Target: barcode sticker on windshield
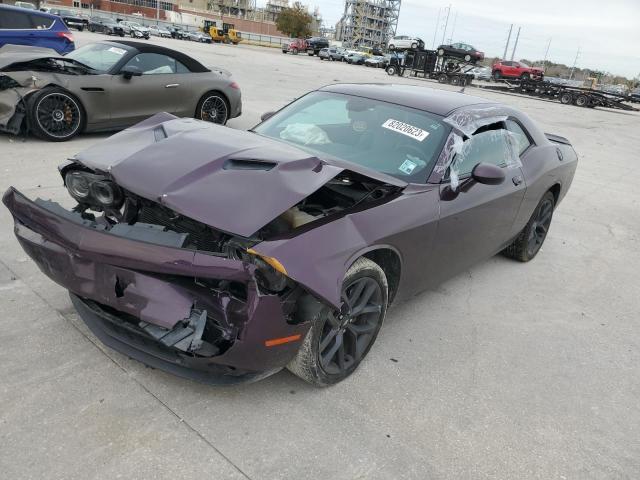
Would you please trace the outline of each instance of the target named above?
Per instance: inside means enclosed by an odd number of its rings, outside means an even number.
[[[413,138],[418,141],[421,142],[429,136],[429,132],[417,127],[392,119],[388,119],[382,126],[382,127]]]
[[[126,50],[115,47],[111,47],[107,50],[114,53],[115,53],[119,55],[124,55],[122,54],[126,53]]]

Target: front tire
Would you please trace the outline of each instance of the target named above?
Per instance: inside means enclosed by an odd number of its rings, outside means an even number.
[[[33,134],[42,139],[57,142],[66,141],[74,137],[84,129],[86,122],[85,112],[79,100],[69,92],[59,87],[47,87],[29,97],[28,104],[28,125]]]
[[[356,261],[346,273],[343,283],[342,298],[343,303],[339,311],[327,306],[321,309],[305,338],[301,347],[296,356],[286,368],[300,378],[316,386],[322,387],[331,385],[342,381],[353,373],[368,353],[376,339],[385,317],[388,304],[388,284],[383,270],[375,262],[363,257]]]
[[[206,121],[222,125],[226,124],[229,118],[230,112],[230,106],[228,101],[222,93],[214,91],[205,94],[200,100],[197,106],[196,111],[195,118]]]
[[[500,71],[497,70],[492,73],[492,78],[495,82],[496,81],[500,80],[502,76]]]
[[[552,192],[548,191],[542,198],[533,213],[529,221],[512,244],[502,251],[505,256],[509,257],[522,262],[527,262],[533,259],[542,247],[550,226],[555,206],[555,198]]]

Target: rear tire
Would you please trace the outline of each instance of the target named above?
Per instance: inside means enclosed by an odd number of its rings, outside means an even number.
[[[445,73],[441,73],[438,77],[437,79],[439,83],[444,84],[448,83],[449,82],[449,78]]]
[[[437,55],[441,57],[444,56],[445,52],[444,49],[440,48],[439,50],[438,48]]]
[[[46,87],[30,96],[27,102],[27,114],[28,126],[35,136],[45,140],[59,142],[70,140],[84,130],[86,123],[86,115],[81,103],[76,97],[69,92],[59,87]]]
[[[467,62],[470,62],[471,60],[471,56],[468,54],[464,56],[464,60]]]
[[[530,78],[530,74],[526,72],[525,72],[521,74],[520,79],[523,80],[529,80]]]
[[[589,99],[586,95],[582,94],[581,94],[576,97],[575,102],[576,106],[583,107],[587,107],[589,104]]]
[[[543,244],[549,229],[555,206],[555,198],[552,192],[548,191],[542,198],[533,213],[528,223],[516,238],[513,243],[503,250],[503,254],[508,257],[523,262],[527,262],[533,259],[537,255]]]
[[[568,92],[565,92],[560,95],[560,102],[563,104],[567,105],[573,103],[573,98],[572,94]]]
[[[374,262],[361,256],[348,270],[343,281],[343,303],[340,312],[328,306],[323,307],[312,321],[312,325],[303,342],[296,356],[286,368],[300,378],[318,387],[325,387],[342,381],[354,372],[374,344],[385,317],[388,304],[388,284],[383,270]],[[359,314],[353,314],[353,310],[361,310]]]
[[[200,100],[196,108],[195,118],[198,119],[221,125],[225,125],[229,119],[230,113],[230,104],[226,97],[221,93],[217,91],[206,92]]]

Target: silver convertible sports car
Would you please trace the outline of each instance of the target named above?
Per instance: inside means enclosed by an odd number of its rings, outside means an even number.
[[[84,46],[64,56],[48,49],[11,45],[0,48],[0,130],[16,134],[25,129],[44,139],[52,141],[66,141],[84,131],[113,130],[125,128],[159,112],[169,112],[181,117],[193,117],[222,125],[241,114],[241,91],[229,73],[221,69],[210,70],[194,59],[182,53],[152,44],[129,41],[103,41]]]

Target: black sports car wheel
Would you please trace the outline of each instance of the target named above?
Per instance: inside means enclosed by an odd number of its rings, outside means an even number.
[[[525,72],[521,74],[520,78],[523,80],[529,80],[530,78],[530,74],[526,72]]]
[[[471,56],[468,54],[464,56],[464,60],[467,62],[471,61]]]
[[[29,98],[28,105],[28,124],[31,131],[40,138],[51,141],[65,141],[74,137],[84,129],[85,119],[84,112],[78,99],[67,91],[57,87],[49,87],[41,90]]]
[[[555,205],[555,198],[552,192],[547,192],[543,197],[534,211],[529,221],[512,244],[507,247],[503,252],[508,257],[524,262],[528,262],[536,256],[545,240],[550,226]]]
[[[437,54],[439,56],[444,56],[445,50],[441,48],[442,49],[438,49]]]
[[[196,110],[196,118],[218,124],[225,125],[229,117],[229,105],[225,97],[221,94],[217,92],[211,92],[204,95],[201,99]]]
[[[496,81],[500,80],[502,76],[500,71],[497,71],[497,70],[492,73],[492,78],[495,82]]]
[[[287,367],[291,372],[306,381],[317,386],[327,386],[337,383],[352,374],[367,354],[375,341],[385,317],[388,303],[388,288],[386,276],[381,268],[374,262],[364,257],[357,260],[348,271],[343,282],[342,303],[340,310],[334,310],[328,307],[322,309],[317,318],[313,319],[313,324],[295,358]]]

